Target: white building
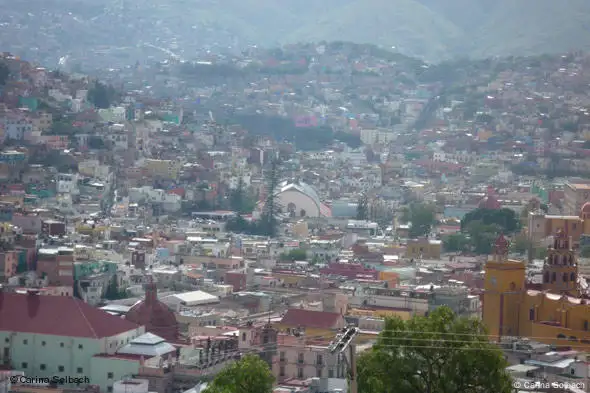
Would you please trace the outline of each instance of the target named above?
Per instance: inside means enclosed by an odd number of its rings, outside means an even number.
[[[285,181],[279,187],[279,191],[277,194],[277,201],[281,207],[281,212],[292,217],[313,217],[330,216],[330,209],[322,203],[317,193],[313,187],[301,181],[296,181],[292,183]]]

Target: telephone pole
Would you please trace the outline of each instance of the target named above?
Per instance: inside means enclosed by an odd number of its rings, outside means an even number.
[[[342,333],[336,336],[336,340],[331,343],[328,348],[329,352],[333,354],[343,354],[342,358],[347,365],[350,383],[350,393],[358,393],[358,391],[356,361],[356,346],[353,342],[360,330],[356,327],[352,326],[343,329]],[[348,360],[346,355],[348,349]]]

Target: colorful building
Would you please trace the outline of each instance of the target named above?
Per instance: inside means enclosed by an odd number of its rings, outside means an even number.
[[[574,246],[577,246],[582,236],[590,234],[590,202],[583,204],[578,215],[551,215],[545,214],[541,211],[530,212],[529,214],[527,227],[529,240],[535,244],[537,244],[548,237],[560,231],[566,233],[568,237],[571,237]]]
[[[483,318],[492,339],[498,340],[506,336],[517,336],[528,337],[547,344],[575,348],[590,347],[590,306],[587,299],[579,294],[579,288],[577,258],[572,248],[572,241],[563,230],[555,235],[554,243],[548,250],[543,269],[543,281],[539,288],[533,289],[531,284],[527,284],[525,262],[508,258],[509,243],[502,235],[496,241],[494,254],[485,267]]]

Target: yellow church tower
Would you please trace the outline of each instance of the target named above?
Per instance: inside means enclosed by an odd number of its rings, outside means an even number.
[[[543,268],[543,290],[547,290],[551,293],[567,295],[575,297],[579,296],[578,287],[578,273],[577,260],[572,247],[572,241],[562,229],[555,234],[553,246],[548,249],[548,253]]]
[[[503,336],[517,336],[519,332],[519,317],[521,304],[525,293],[525,263],[521,261],[508,259],[508,252],[510,244],[504,236],[500,235],[495,243],[493,254],[485,266],[483,309],[483,322],[487,327],[491,339],[497,341]]]

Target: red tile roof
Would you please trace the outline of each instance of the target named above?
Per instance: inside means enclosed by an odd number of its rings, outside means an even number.
[[[300,326],[306,328],[328,329],[337,328],[337,325],[341,318],[343,318],[340,314],[336,313],[315,311],[300,309],[289,309],[280,322],[282,324],[293,326]]]
[[[0,291],[0,331],[5,331],[51,335],[71,337],[98,338],[110,337],[128,331],[136,329],[140,326],[92,306],[76,298],[63,296],[42,296],[34,294],[27,294],[5,293]]]

